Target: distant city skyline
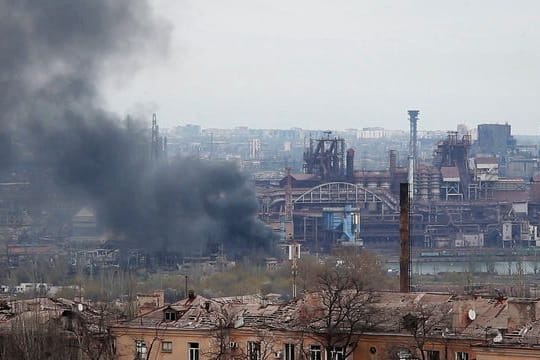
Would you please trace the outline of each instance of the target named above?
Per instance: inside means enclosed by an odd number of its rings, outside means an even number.
[[[206,0],[190,1],[154,0],[155,11],[173,26],[169,54],[149,62],[135,75],[106,76],[103,95],[109,108],[122,114],[147,115],[156,112],[163,127],[192,123],[206,127],[292,128],[337,129],[373,127],[408,130],[407,109],[420,109],[419,130],[453,129],[462,122],[472,128],[481,123],[510,123],[514,134],[540,134],[540,107],[538,103],[540,92],[540,30],[537,25],[540,15],[540,3],[535,1],[510,2],[497,0],[439,2],[415,0],[399,2],[386,0],[346,1],[331,2],[312,0],[282,1],[233,0],[226,2]]]

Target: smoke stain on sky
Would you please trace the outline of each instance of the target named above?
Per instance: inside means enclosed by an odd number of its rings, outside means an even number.
[[[171,249],[190,254],[201,250],[201,245],[209,241],[222,244],[228,252],[236,254],[269,248],[270,232],[256,218],[257,204],[254,193],[243,176],[231,164],[212,164],[193,159],[175,159],[169,164],[156,166],[149,162],[146,134],[138,121],[120,118],[102,108],[99,89],[101,80],[113,71],[128,73],[138,68],[148,54],[154,51],[161,54],[166,50],[170,27],[154,15],[148,3],[142,0],[90,0],[84,1],[58,0],[52,1],[0,0],[0,121],[2,142],[0,164],[4,178],[23,161],[21,153],[30,154],[33,164],[51,172],[54,189],[43,188],[35,201],[48,191],[60,191],[81,202],[88,202],[96,209],[98,219],[124,246],[158,250]],[[24,139],[14,146],[14,139]]]

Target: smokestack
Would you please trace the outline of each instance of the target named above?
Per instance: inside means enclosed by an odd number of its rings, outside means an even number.
[[[285,225],[284,229],[286,233],[285,232],[285,237],[286,241],[293,241],[294,237],[294,222],[293,211],[292,188],[292,183],[291,168],[287,166],[286,170],[287,178],[287,182],[285,188]]]
[[[397,154],[396,150],[389,150],[389,170],[391,177],[393,177],[395,173],[397,166]]]
[[[347,150],[346,159],[346,176],[348,180],[353,180],[354,176],[354,157],[355,153],[354,149],[350,148]]]
[[[410,199],[412,202],[414,191],[414,174],[416,166],[417,158],[417,125],[419,110],[409,110],[408,112],[410,124],[410,139],[409,146],[408,167],[408,171],[409,195]]]
[[[404,292],[406,293],[410,292],[410,238],[409,215],[409,183],[400,183],[400,292]]]

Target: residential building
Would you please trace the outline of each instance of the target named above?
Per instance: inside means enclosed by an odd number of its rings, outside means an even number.
[[[486,298],[435,293],[405,293],[379,292],[373,294],[370,328],[364,327],[351,342],[328,347],[328,334],[320,316],[326,311],[316,294],[307,294],[298,299],[286,302],[257,296],[245,296],[209,299],[201,296],[196,296],[162,307],[131,320],[111,327],[116,340],[116,351],[119,359],[234,359],[285,359],[342,360],[349,351],[348,359],[360,360],[405,359],[420,359],[420,348],[429,360],[483,360],[540,358],[540,348],[537,344],[540,332],[540,304],[539,300],[497,297]]]

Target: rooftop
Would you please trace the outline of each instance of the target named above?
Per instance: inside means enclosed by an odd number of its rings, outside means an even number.
[[[369,333],[408,333],[403,324],[404,317],[411,314],[429,314],[431,323],[430,336],[438,337],[442,336],[484,340],[488,337],[500,334],[499,344],[536,344],[540,335],[540,314],[530,313],[530,308],[540,307],[540,302],[534,298],[525,300],[510,298],[487,298],[472,296],[459,297],[451,294],[422,292],[417,293],[380,292],[372,293],[365,292],[366,296],[373,296],[372,321],[375,325]],[[306,315],[320,312],[320,293],[308,293],[296,300],[281,303],[276,296],[266,298],[258,295],[214,298],[210,299],[202,296],[186,299],[164,306],[117,326],[125,328],[152,328],[188,330],[211,330],[217,328],[218,324],[232,328],[274,329],[295,331]],[[165,320],[164,314],[168,312],[177,314]]]

